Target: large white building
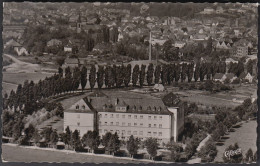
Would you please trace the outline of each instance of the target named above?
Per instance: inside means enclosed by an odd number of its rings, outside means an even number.
[[[152,97],[150,98],[140,96],[134,97],[129,96],[125,97],[119,96],[118,97],[112,96],[107,97],[104,93],[98,92],[99,93],[94,92],[93,94],[77,102],[69,109],[64,112],[64,131],[68,125],[71,130],[79,129],[81,137],[89,130],[93,130],[95,129],[99,131],[100,136],[104,135],[108,132],[115,133],[116,131],[121,140],[127,140],[132,135],[141,139],[144,140],[149,137],[157,138],[159,143],[168,143],[172,137],[176,142],[184,127],[184,113],[183,109],[177,106],[179,99],[172,93],[165,96],[164,99]]]

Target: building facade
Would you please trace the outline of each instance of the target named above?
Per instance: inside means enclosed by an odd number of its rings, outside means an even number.
[[[76,129],[80,131],[80,136],[84,135],[87,131],[96,129],[102,137],[108,132],[114,133],[116,132],[121,140],[127,140],[132,135],[143,140],[150,137],[157,138],[160,144],[169,142],[172,139],[177,141],[184,128],[184,112],[182,108],[171,106],[173,107],[168,107],[163,103],[162,99],[133,98],[116,98],[98,94],[95,94],[77,102],[69,109],[64,112],[64,131],[68,125],[73,132]]]

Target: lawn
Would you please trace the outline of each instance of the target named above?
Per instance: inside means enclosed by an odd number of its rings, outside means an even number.
[[[217,162],[223,162],[223,161],[222,157],[225,150],[230,144],[234,145],[234,143],[238,143],[239,146],[242,150],[242,154],[245,155],[245,154],[250,147],[253,151],[253,154],[257,149],[256,142],[257,138],[257,134],[256,130],[257,126],[257,122],[255,121],[250,121],[246,123],[243,123],[241,127],[239,128],[235,128],[235,132],[230,132],[230,134],[226,136],[229,138],[224,141],[224,145],[220,146],[217,146],[218,153],[214,161]]]
[[[4,161],[17,162],[27,162],[25,163],[32,162],[66,162],[73,163],[77,162],[82,163],[144,163],[144,161],[128,160],[110,157],[96,156],[89,155],[77,153],[69,153],[56,151],[28,149],[23,147],[16,146],[2,145],[2,158]]]

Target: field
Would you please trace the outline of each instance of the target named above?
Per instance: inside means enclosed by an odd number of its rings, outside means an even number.
[[[96,156],[77,153],[76,153],[72,151],[67,153],[63,151],[57,151],[43,150],[30,149],[22,147],[5,145],[3,143],[2,148],[2,158],[4,161],[19,162],[24,162],[28,163],[29,162],[56,162],[83,163],[87,162],[88,163],[144,163],[144,161],[129,160],[111,157]]]
[[[222,157],[225,150],[230,144],[234,145],[234,143],[238,143],[239,146],[242,150],[242,154],[245,155],[245,154],[250,147],[253,151],[253,154],[257,149],[256,143],[257,137],[257,131],[256,133],[257,126],[257,122],[255,121],[249,121],[248,123],[244,122],[240,128],[236,128],[235,131],[236,132],[230,132],[230,134],[226,136],[229,138],[225,140],[224,145],[220,146],[217,146],[218,153],[215,159],[215,162],[219,162],[223,161]]]
[[[28,81],[34,80],[32,81],[37,82],[41,79],[44,79],[45,77],[53,75],[54,74],[48,73],[17,73],[3,72],[3,89],[2,93],[9,93],[13,88],[15,91],[18,85],[19,84],[23,84],[25,80],[30,80]]]

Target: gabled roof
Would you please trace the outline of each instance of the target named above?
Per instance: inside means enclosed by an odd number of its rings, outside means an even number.
[[[12,39],[5,44],[8,46],[17,47],[21,47],[22,45],[17,42],[13,39]]]

